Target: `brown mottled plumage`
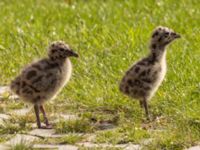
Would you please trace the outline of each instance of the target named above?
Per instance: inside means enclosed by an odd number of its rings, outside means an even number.
[[[44,111],[43,104],[46,100],[53,99],[69,80],[71,76],[72,67],[69,58],[70,56],[78,57],[78,53],[77,55],[68,45],[61,41],[56,41],[58,42],[53,42],[50,46],[48,52],[48,57],[40,60],[36,62],[34,62],[24,69],[23,70],[20,75],[15,78],[11,83],[10,87],[12,91],[25,101],[34,104],[34,108],[36,115],[38,128],[48,128],[52,128],[51,127],[46,116],[45,109]],[[41,124],[39,116],[39,110],[43,113],[45,121],[46,126],[42,127]]]
[[[150,54],[146,57],[135,63],[126,73],[122,79],[121,83],[120,84],[120,91],[127,95],[131,97],[139,100],[140,102],[141,107],[144,107],[146,114],[146,115],[149,120],[149,116],[148,107],[147,101],[150,100],[162,82],[165,76],[166,72],[166,46],[176,39],[181,37],[180,36],[180,35],[176,33],[172,30],[166,27],[162,27],[160,26],[155,29],[152,35],[150,46]]]

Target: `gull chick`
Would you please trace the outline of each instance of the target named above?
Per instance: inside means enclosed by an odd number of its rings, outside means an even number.
[[[166,47],[173,41],[178,38],[180,38],[180,35],[173,31],[173,30],[166,27],[159,26],[154,30],[151,38],[150,47],[150,54],[146,57],[140,60],[131,66],[126,73],[122,79],[120,85],[120,91],[126,95],[127,95],[132,98],[139,100],[140,104],[145,110],[146,116],[149,120],[148,102],[152,97],[154,95],[158,88],[161,84],[165,76],[166,72]]]
[[[55,97],[70,79],[72,70],[72,66],[69,58],[73,56],[74,57],[78,57],[78,54],[73,51],[69,46],[62,41],[57,41],[52,43],[49,47],[48,52],[48,57],[40,60],[36,62],[34,62],[23,69],[21,73],[11,82],[10,89],[16,94],[23,100],[31,103],[34,105],[34,109],[36,117],[37,123],[38,128],[46,128],[48,129],[53,127],[50,125],[45,112],[43,105],[44,102],[51,99],[55,98]],[[45,123],[46,126],[41,126],[40,118],[39,114],[40,110],[42,114],[43,114]]]

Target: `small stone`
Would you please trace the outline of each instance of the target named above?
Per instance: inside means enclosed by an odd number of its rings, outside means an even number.
[[[189,150],[200,150],[200,144],[199,146],[194,146],[187,149]]]
[[[0,150],[10,150],[10,147],[7,146],[2,144],[1,146],[0,144]]]
[[[68,120],[76,120],[78,118],[77,115],[67,114],[61,114],[57,115],[57,118],[60,118],[55,120],[52,122],[56,123],[60,121],[61,119]]]
[[[32,147],[35,149],[57,149],[59,147],[57,145],[43,144],[36,144]]]
[[[7,86],[0,86],[0,95],[2,95],[7,92],[9,92],[9,87]]]
[[[111,124],[112,123],[102,122],[104,123],[100,123],[96,125],[98,129],[102,130],[106,130],[115,128],[115,125]]]
[[[19,100],[19,96],[12,94],[9,96],[9,99],[14,100]]]
[[[6,120],[10,119],[10,116],[5,114],[0,114],[0,124],[3,124],[4,122],[4,120]]]
[[[44,144],[36,144],[32,147],[34,148],[41,149],[51,149],[66,150],[78,150],[78,147],[70,145],[58,145]]]
[[[10,116],[5,114],[0,114],[0,119],[5,119],[6,120],[10,118]]]
[[[77,144],[80,146],[91,148],[94,147],[92,148],[99,147],[105,147],[103,148],[108,147],[114,147],[114,145],[110,144],[97,144],[89,142],[81,142]]]
[[[62,145],[58,147],[58,150],[78,150],[78,147],[70,145]]]
[[[78,143],[79,146],[82,146],[90,148],[102,147],[103,148],[109,147],[112,148],[123,148],[125,150],[140,150],[141,149],[140,145],[128,144],[116,144],[118,145],[109,144],[105,143],[107,144],[96,144],[89,142],[81,142],[83,143]]]
[[[61,117],[66,120],[73,120],[77,119],[77,116],[76,115],[68,114],[60,114],[60,118]]]
[[[96,135],[94,134],[89,134],[85,136],[87,137],[85,141],[90,142],[94,141],[96,137]]]
[[[17,134],[15,137],[5,143],[7,145],[14,145],[24,142],[22,143],[27,143],[28,144],[40,138],[33,136],[29,135]]]
[[[68,136],[68,134],[54,134],[57,132],[53,129],[35,129],[29,132],[29,134],[33,136],[45,137],[58,138]],[[76,134],[74,135],[80,136],[83,134]]]
[[[48,137],[52,137],[55,133],[55,130],[53,129],[35,129],[30,132],[28,133],[34,136]]]
[[[128,144],[125,148],[124,150],[141,150],[141,146],[140,145]]]
[[[27,114],[31,111],[32,107],[28,107],[30,108],[25,108],[12,111],[13,114],[22,116]]]
[[[141,140],[142,145],[148,145],[154,140],[151,138],[147,139],[145,139]]]

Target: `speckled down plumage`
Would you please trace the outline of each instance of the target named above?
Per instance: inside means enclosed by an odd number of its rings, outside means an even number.
[[[165,76],[166,72],[166,46],[170,43],[177,38],[181,37],[180,36],[172,30],[166,27],[157,27],[154,31],[152,35],[150,46],[150,54],[146,57],[140,60],[131,66],[125,74],[120,83],[119,87],[121,92],[135,99],[139,100],[142,107],[144,107],[147,115],[148,117],[148,110],[147,101],[150,100],[157,90],[158,88],[161,84]]]
[[[71,76],[72,67],[69,59],[67,59],[62,62],[55,62],[48,59],[43,59],[39,61],[32,64],[22,71],[20,75],[11,83],[11,90],[15,92],[18,95],[24,100],[28,102],[35,103],[42,103],[47,100],[54,98],[57,94],[69,80]]]
[[[61,41],[56,41],[58,42],[53,42],[50,46],[48,50],[48,57],[32,63],[23,69],[21,73],[11,82],[10,89],[16,94],[23,100],[27,102],[33,103],[36,115],[38,128],[42,127],[40,122],[39,111],[39,110],[43,113],[45,122],[47,128],[50,128],[47,117],[45,111],[43,107],[43,103],[46,101],[54,98],[70,79],[72,70],[72,66],[69,57],[71,56],[78,57],[78,53],[77,55],[68,45]]]

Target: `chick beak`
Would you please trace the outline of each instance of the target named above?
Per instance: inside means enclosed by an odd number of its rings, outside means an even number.
[[[75,57],[79,57],[79,56],[75,51],[71,50],[71,56]]]
[[[176,33],[174,34],[174,38],[181,38],[181,35]]]

